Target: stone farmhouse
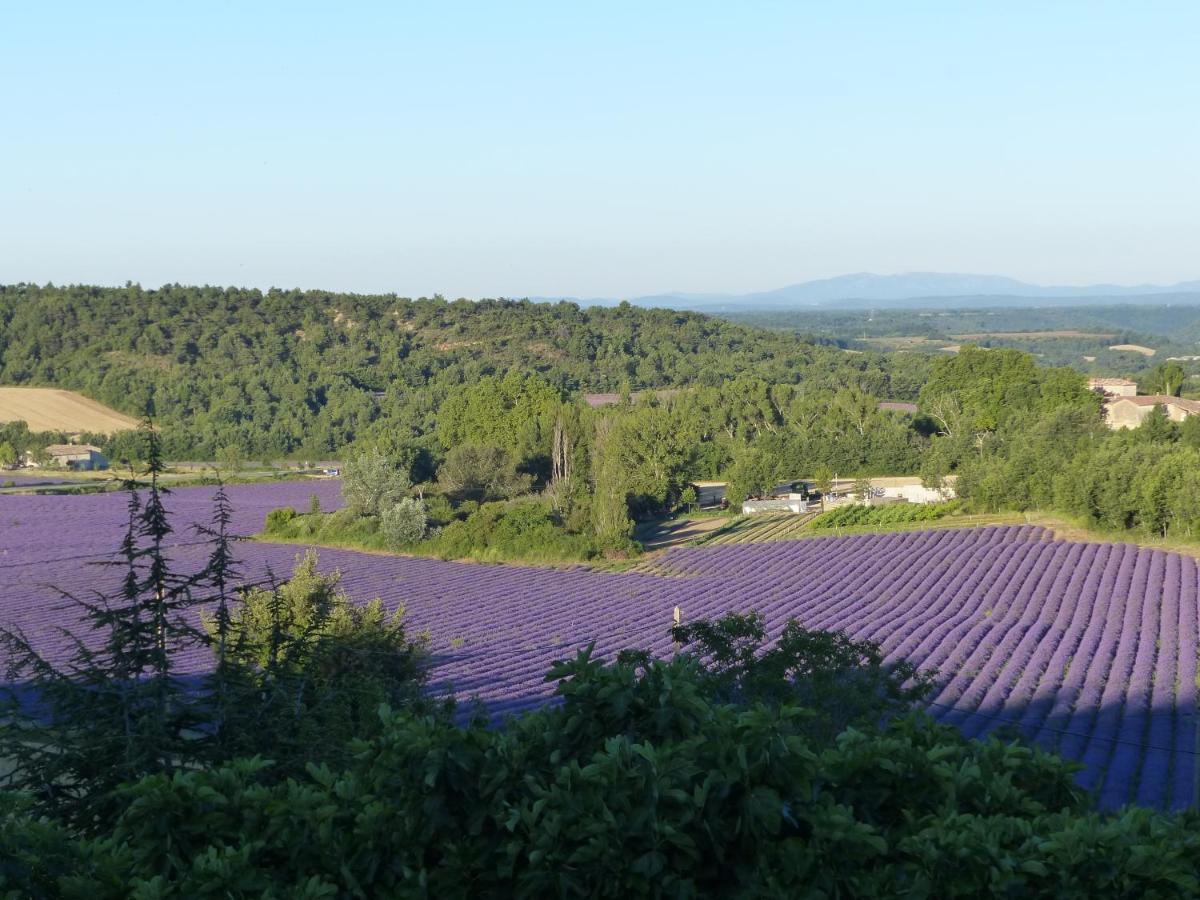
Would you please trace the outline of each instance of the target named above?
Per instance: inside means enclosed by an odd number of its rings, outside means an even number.
[[[1186,399],[1165,395],[1150,395],[1146,396],[1122,396],[1108,400],[1105,404],[1106,421],[1111,429],[1137,428],[1155,406],[1162,405],[1170,421],[1180,422],[1192,415],[1200,415],[1200,401]]]
[[[64,444],[46,446],[45,451],[49,466],[79,470],[102,470],[108,468],[108,462],[99,448],[91,445]]]

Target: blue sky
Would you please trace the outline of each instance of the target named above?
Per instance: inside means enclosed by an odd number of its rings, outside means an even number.
[[[0,281],[239,284],[465,296],[628,296],[668,290],[751,291],[844,272],[928,270],[993,273],[1049,283],[1173,281],[1200,277],[1200,5],[1195,2],[827,3],[478,3],[9,3],[0,14]]]

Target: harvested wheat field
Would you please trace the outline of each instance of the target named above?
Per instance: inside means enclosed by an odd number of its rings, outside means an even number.
[[[87,432],[99,434],[108,434],[137,427],[137,421],[73,391],[48,388],[18,387],[0,387],[0,422],[25,421],[31,431]]]
[[[949,335],[954,339],[961,341],[972,341],[990,338],[1003,339],[1047,339],[1064,338],[1087,339],[1111,339],[1117,336],[1111,333],[1090,332],[1075,330],[1044,330],[1042,331],[1009,331],[981,332]]]
[[[1147,357],[1153,356],[1157,353],[1155,349],[1135,344],[1121,344],[1110,346],[1108,349],[1116,351],[1131,352],[1140,354]]]

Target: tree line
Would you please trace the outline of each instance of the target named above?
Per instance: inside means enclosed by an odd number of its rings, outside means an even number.
[[[1104,423],[1102,399],[1076,371],[1042,367],[1025,352],[968,347],[933,363],[919,392],[916,416],[880,409],[878,399],[853,382],[834,390],[804,384],[772,384],[749,375],[659,398],[650,393],[594,409],[535,375],[487,376],[452,393],[441,407],[434,432],[407,441],[394,434],[356,445],[347,474],[351,482],[368,462],[402,477],[410,503],[388,515],[350,503],[346,510],[316,518],[303,515],[274,523],[276,536],[482,559],[580,558],[628,549],[635,521],[696,508],[695,480],[727,477],[727,498],[735,507],[746,497],[764,495],[783,479],[806,477],[827,488],[835,473],[860,480],[871,475],[919,473],[930,487],[943,487],[950,476],[968,510],[1055,510],[1102,529],[1191,538],[1198,533],[1200,418],[1172,424],[1158,408],[1136,429],[1114,432]]]
[[[750,372],[768,383],[804,383],[831,388],[854,380],[876,396],[910,400],[921,383],[921,366],[870,355],[856,356],[698,314],[630,307],[583,309],[572,303],[543,304],[510,300],[454,301],[329,293],[168,285],[157,289],[19,285],[0,286],[0,384],[68,387],[137,417],[150,408],[164,433],[164,453],[171,459],[214,459],[221,448],[233,448],[245,458],[301,456],[328,458],[353,442],[394,434],[410,438],[434,432],[438,410],[454,391],[489,376],[533,373],[566,394],[720,384]],[[127,457],[137,444],[126,436],[106,445],[115,458]]]
[[[450,394],[439,410],[434,432],[408,440],[394,433],[350,447],[344,478],[347,508],[333,513],[281,511],[267,522],[273,537],[486,559],[580,558],[635,550],[631,531],[638,520],[694,509],[698,499],[694,481],[732,473],[731,500],[772,489],[779,478],[818,467],[846,473],[881,474],[916,470],[931,438],[918,420],[881,409],[878,400],[854,382],[837,390],[801,384],[772,385],[756,377],[740,376],[715,387],[684,388],[667,396],[625,394],[615,403],[595,409],[537,375],[510,372],[502,377],[487,376]],[[388,497],[386,504],[362,498]]]
[[[1170,421],[1161,405],[1152,409],[1138,428],[1112,430],[1104,422],[1101,396],[1083,389],[1082,382],[1064,370],[1040,369],[1028,354],[969,347],[953,359],[939,360],[921,394],[921,408],[936,421],[938,429],[923,463],[926,479],[935,484],[950,473],[958,474],[956,490],[975,510],[1042,510],[1059,512],[1101,530],[1191,540],[1200,534],[1200,417],[1192,416],[1179,423]]]

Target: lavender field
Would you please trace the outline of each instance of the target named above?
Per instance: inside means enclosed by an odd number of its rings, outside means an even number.
[[[466,699],[477,697],[498,715],[544,703],[552,688],[542,681],[549,664],[593,640],[603,655],[628,646],[669,653],[672,609],[680,606],[684,620],[750,610],[762,611],[773,633],[789,619],[878,641],[891,658],[905,657],[939,674],[931,713],[975,737],[1005,726],[1020,728],[1030,739],[1085,764],[1079,781],[1096,790],[1105,808],[1132,802],[1176,809],[1191,802],[1194,778],[1197,634],[1197,562],[1193,558],[1127,545],[1057,541],[1036,526],[946,530],[671,550],[648,571],[623,574],[465,564],[322,550],[322,569],[339,568],[350,595],[364,600],[381,595],[389,606],[405,605],[411,626],[429,631],[434,653],[434,683]],[[111,577],[82,557],[107,552],[119,539],[123,497],[111,494],[85,497],[0,497],[0,622],[20,626],[48,650],[62,643],[54,627],[70,619],[53,588],[84,591]],[[233,489],[239,532],[256,532],[267,509],[287,503],[302,508],[315,488],[327,509],[336,505],[336,484],[252,485]],[[288,571],[300,547],[245,543],[238,548],[247,578]],[[207,518],[209,491],[179,489],[168,502],[181,522]],[[174,552],[181,565],[199,561],[204,548],[180,545]],[[181,544],[196,540],[180,527]]]

